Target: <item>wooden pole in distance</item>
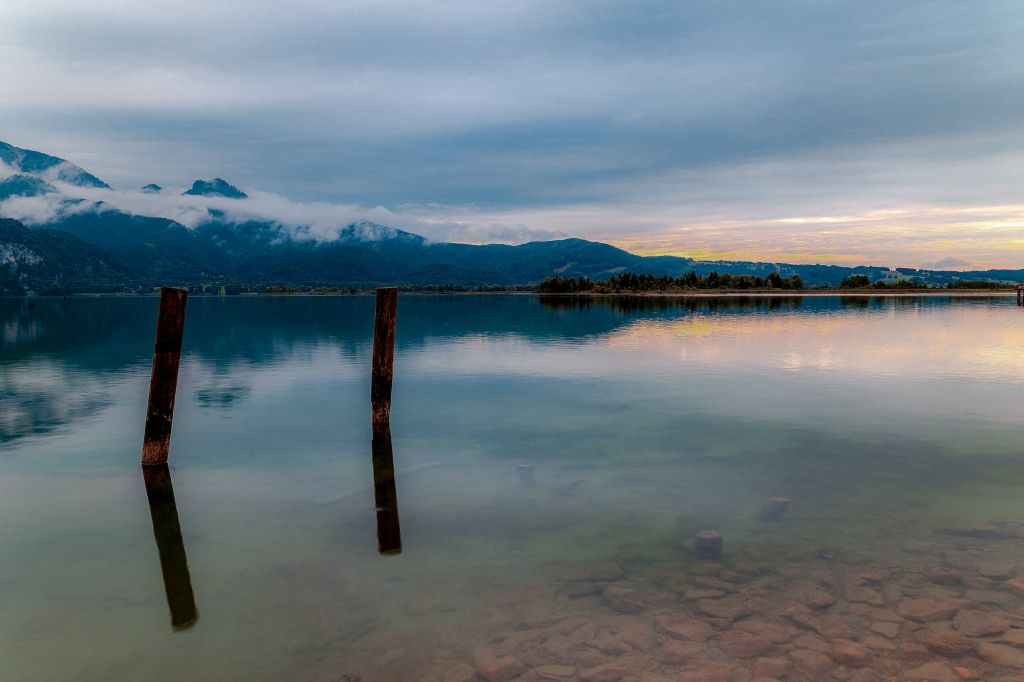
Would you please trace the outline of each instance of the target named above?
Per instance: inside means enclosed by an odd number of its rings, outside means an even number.
[[[144,466],[159,466],[167,463],[186,309],[187,289],[162,287],[157,326],[145,433],[141,461]]]
[[[376,289],[374,339],[372,361],[371,394],[372,423],[374,431],[384,425],[389,424],[392,390],[393,368],[397,312],[398,290],[394,287]]]

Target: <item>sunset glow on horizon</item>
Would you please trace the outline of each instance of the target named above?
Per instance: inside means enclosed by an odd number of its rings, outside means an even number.
[[[976,207],[887,210],[858,215],[793,217],[752,221],[725,220],[714,222],[699,222],[674,228],[663,235],[636,236],[608,239],[616,246],[641,255],[672,255],[702,260],[742,260],[809,264],[866,265],[954,270],[1015,269],[1024,266],[1024,204]]]

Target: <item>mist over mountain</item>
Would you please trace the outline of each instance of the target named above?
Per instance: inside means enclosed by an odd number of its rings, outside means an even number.
[[[808,285],[836,285],[850,274],[863,274],[874,280],[892,273],[887,268],[696,260],[671,256],[639,256],[607,244],[575,238],[535,241],[519,244],[465,244],[431,240],[417,234],[368,219],[356,206],[295,204],[279,196],[245,192],[224,179],[197,180],[183,193],[151,184],[134,191],[118,191],[87,171],[61,158],[0,142],[0,241],[0,293],[12,294],[87,291],[137,291],[164,284],[201,285],[234,285],[259,289],[268,285],[368,287],[387,283],[413,287],[446,286],[458,288],[528,286],[551,276],[605,278],[624,272],[681,277],[688,272],[766,275],[776,270],[784,276],[800,275]],[[957,279],[1019,281],[1024,275],[1022,270],[963,272],[902,268],[898,273],[937,285]]]
[[[0,201],[18,196],[23,197],[35,197],[47,194],[54,194],[58,192],[57,188],[39,177],[18,173],[10,176],[0,181]]]
[[[0,141],[0,162],[17,171],[28,174],[37,175],[49,180],[57,180],[78,186],[108,188],[106,183],[83,169],[63,159],[36,151],[18,148],[4,142]]]

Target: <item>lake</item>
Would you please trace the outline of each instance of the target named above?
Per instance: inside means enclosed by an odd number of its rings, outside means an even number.
[[[0,300],[0,680],[363,680],[657,680],[960,679],[957,665],[986,680],[1024,668],[1024,416],[1024,312],[1011,297],[542,298],[526,295],[402,296],[399,303],[391,441],[370,446],[369,383],[373,297],[194,297],[189,301],[168,479],[146,486],[139,463],[158,299],[151,297]],[[721,560],[697,559],[692,539],[702,529],[720,531],[725,545]],[[764,508],[775,497],[790,498],[789,507],[766,519]]]

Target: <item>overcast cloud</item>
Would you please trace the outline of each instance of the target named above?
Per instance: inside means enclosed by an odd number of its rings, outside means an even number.
[[[267,204],[299,214],[364,216],[441,238],[512,241],[562,234],[605,240],[640,251],[759,259],[969,267],[1024,266],[1024,5],[1018,2],[667,2],[336,2],[332,0],[141,3],[131,0],[6,0],[0,4],[0,140],[65,157],[125,191],[149,182],[182,187],[198,177],[222,176]]]

